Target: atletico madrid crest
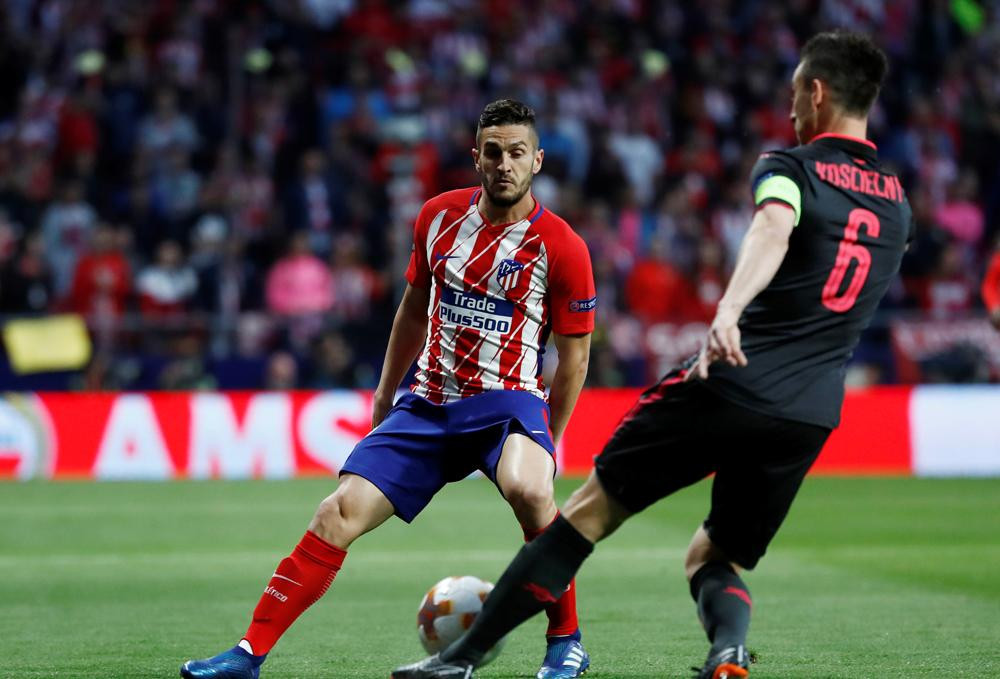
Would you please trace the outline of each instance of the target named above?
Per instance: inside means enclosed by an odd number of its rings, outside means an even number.
[[[517,286],[521,270],[524,268],[523,263],[510,259],[503,259],[498,268],[496,278],[503,290],[509,291]]]

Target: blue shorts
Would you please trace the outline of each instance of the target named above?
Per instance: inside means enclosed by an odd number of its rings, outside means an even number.
[[[516,433],[528,436],[551,454],[555,449],[548,426],[549,407],[542,399],[526,391],[497,390],[486,392],[444,405],[438,405],[411,393],[401,396],[382,423],[356,445],[340,472],[356,474],[367,479],[380,489],[393,505],[397,516],[410,523],[446,483],[463,479],[476,470],[480,470],[495,483],[497,467],[507,435]]]

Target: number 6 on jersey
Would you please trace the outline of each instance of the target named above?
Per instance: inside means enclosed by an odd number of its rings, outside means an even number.
[[[835,263],[822,292],[822,304],[833,312],[844,313],[853,307],[869,273],[871,265],[871,254],[865,247],[857,242],[860,228],[864,225],[869,236],[875,238],[879,237],[880,225],[878,217],[871,211],[859,207],[850,212],[843,239],[840,243]],[[838,294],[844,279],[852,261],[857,261],[853,276],[847,288],[842,294]]]

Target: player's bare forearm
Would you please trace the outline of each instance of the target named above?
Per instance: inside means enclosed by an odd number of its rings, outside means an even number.
[[[770,282],[780,267],[788,248],[788,244],[794,225],[794,211],[781,204],[771,203],[765,205],[755,213],[752,223],[741,245],[736,266],[717,308],[735,311],[738,316],[745,308]]]
[[[559,441],[564,432],[583,386],[588,370],[591,335],[567,336],[554,334],[554,340],[559,357],[559,362],[553,378],[549,396],[550,416],[550,426],[555,444]]]
[[[374,397],[372,427],[378,426],[392,405],[393,397],[407,371],[417,356],[424,343],[428,318],[429,290],[408,285],[395,315],[387,347],[381,375]]]
[[[787,251],[796,213],[785,205],[771,203],[765,205],[756,212],[750,227],[742,243],[734,272],[721,299],[696,366],[688,375],[688,379],[695,377],[708,378],[710,364],[718,360],[723,360],[734,366],[746,366],[747,360],[741,348],[741,340],[738,322],[745,307],[771,282],[781,265]]]

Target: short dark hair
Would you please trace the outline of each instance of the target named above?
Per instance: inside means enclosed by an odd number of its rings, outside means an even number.
[[[806,43],[801,52],[802,76],[807,82],[818,78],[830,87],[834,99],[849,115],[866,116],[874,103],[888,69],[888,61],[884,52],[866,35],[844,31],[818,33]]]
[[[537,146],[537,135],[534,110],[522,102],[511,99],[501,99],[488,104],[481,112],[476,133],[477,145],[482,128],[505,125],[524,125],[530,128],[532,132]]]

